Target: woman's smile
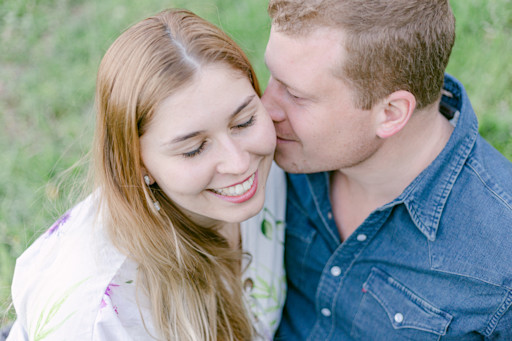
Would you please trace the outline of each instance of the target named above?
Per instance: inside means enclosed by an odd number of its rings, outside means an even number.
[[[231,202],[235,203],[239,203],[244,202],[248,200],[253,197],[256,192],[258,186],[257,175],[257,171],[249,177],[249,178],[242,182],[231,186],[219,189],[210,189],[211,192],[218,197]]]

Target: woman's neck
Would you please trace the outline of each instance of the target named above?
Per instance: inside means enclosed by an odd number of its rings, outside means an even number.
[[[228,242],[231,248],[236,249],[242,248],[241,247],[241,240],[240,223],[225,223],[218,231]]]

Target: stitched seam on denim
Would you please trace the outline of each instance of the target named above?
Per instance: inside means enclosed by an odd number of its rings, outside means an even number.
[[[339,236],[336,236],[329,227],[328,223],[325,219],[323,215],[316,195],[314,191],[313,192],[313,187],[310,181],[309,177],[306,176],[306,181],[307,179],[308,186],[312,195],[313,201],[314,201],[316,210],[319,215],[321,220],[329,234],[336,243],[340,242],[339,241]]]
[[[288,202],[294,206],[294,208],[301,212],[303,215],[308,216],[308,215],[307,211],[303,209],[303,208],[299,203],[298,205],[298,201],[295,200],[290,198],[287,198]]]
[[[508,290],[512,290],[512,288],[502,284],[495,283],[485,280],[481,278],[459,273],[449,271],[431,267],[431,270],[437,272],[448,274],[464,278],[468,278],[474,280],[496,287],[501,288]]]
[[[501,189],[497,183],[493,183],[492,186],[488,183],[491,179],[487,177],[486,181],[476,168],[483,170],[479,162],[473,159],[469,159],[467,163],[468,166],[475,174],[485,187],[510,210],[512,210],[512,205],[501,195],[497,193],[497,189],[501,190],[501,193],[506,194],[506,193],[502,188]],[[492,188],[495,187],[496,189]]]
[[[505,297],[504,301],[503,302],[498,309],[494,315],[492,316],[488,325],[484,332],[485,337],[486,336],[490,336],[494,331],[500,319],[504,314],[510,307],[512,304],[512,292],[509,291]]]
[[[289,196],[291,195],[287,195],[287,202],[293,204],[294,208],[295,208],[300,211],[303,215],[308,216],[308,212],[299,204],[299,201],[295,200],[294,200]],[[299,195],[295,185],[291,185],[293,182],[289,177],[287,180],[288,183],[289,180],[290,184],[290,185],[287,184],[287,194],[290,190],[291,191],[295,192],[296,196],[300,196]]]

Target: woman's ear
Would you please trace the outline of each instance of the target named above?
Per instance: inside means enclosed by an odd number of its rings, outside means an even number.
[[[416,103],[414,95],[408,91],[401,90],[394,92],[385,98],[379,105],[377,117],[377,123],[376,134],[381,138],[388,138],[394,135],[403,129],[409,120],[415,109]]]

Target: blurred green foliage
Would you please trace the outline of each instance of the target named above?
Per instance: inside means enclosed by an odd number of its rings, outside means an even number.
[[[269,75],[262,60],[269,27],[265,0],[145,0],[0,0],[0,268],[0,323],[15,316],[9,306],[10,285],[16,257],[69,206],[65,188],[58,187],[59,175],[80,159],[88,150],[94,121],[93,100],[96,70],[103,54],[121,31],[143,18],[169,7],[181,7],[190,9],[225,29],[248,53],[264,88]],[[512,0],[451,0],[457,22],[457,39],[448,70],[465,84],[481,123],[481,133],[512,161],[512,62]],[[77,167],[66,186],[83,175],[83,168]]]

